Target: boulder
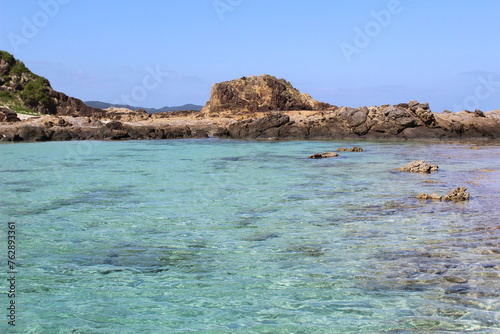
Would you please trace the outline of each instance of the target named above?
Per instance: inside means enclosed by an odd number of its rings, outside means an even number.
[[[430,173],[432,171],[437,171],[439,167],[436,165],[431,165],[424,161],[412,161],[412,162],[398,169],[401,171],[408,172]]]
[[[485,114],[483,113],[484,112],[478,109],[477,109],[474,111],[474,115],[477,117],[485,117]]]
[[[461,201],[465,201],[469,200],[470,196],[471,195],[465,191],[468,190],[464,187],[460,187],[450,192],[448,195],[444,196],[439,196],[438,194],[434,193],[430,194],[426,194],[422,193],[416,196],[417,199],[424,200],[430,200],[451,201],[456,202]]]
[[[452,191],[447,195],[443,197],[444,202],[445,201],[465,201],[469,200],[470,196],[470,194],[466,192],[467,188],[463,187],[458,187],[458,188]]]
[[[17,117],[17,113],[14,112],[9,109],[5,108],[0,108],[0,122],[17,122],[21,120]]]
[[[335,152],[324,152],[322,153],[317,153],[313,154],[308,157],[310,159],[318,159],[327,158],[331,158],[339,156],[339,154]]]

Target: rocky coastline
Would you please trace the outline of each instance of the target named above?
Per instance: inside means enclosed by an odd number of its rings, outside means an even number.
[[[394,106],[366,107],[355,109],[344,107],[333,110],[319,111],[309,110],[291,111],[249,112],[246,116],[236,115],[232,117],[228,115],[219,116],[209,115],[199,111],[174,112],[152,115],[139,111],[120,112],[105,110],[103,116],[49,115],[28,118],[23,120],[15,113],[9,110],[0,110],[0,141],[14,142],[23,141],[105,140],[148,139],[205,138],[211,136],[234,139],[289,140],[327,140],[342,139],[357,140],[361,139],[374,140],[465,140],[494,141],[500,139],[500,111],[487,112],[484,117],[466,112],[437,114],[422,108],[423,114],[411,113],[411,103]],[[428,105],[417,104],[420,108]]]
[[[39,114],[34,117],[15,112],[0,100],[0,142],[39,141],[98,140],[205,138],[210,136],[235,139],[287,140],[329,139],[448,140],[496,140],[500,138],[500,110],[484,112],[477,110],[473,112],[468,111],[435,113],[431,111],[429,104],[415,101],[393,105],[353,108],[336,106],[314,100],[307,94],[301,93],[285,80],[268,75],[246,77],[213,85],[210,99],[202,110],[164,112],[151,114],[141,109],[135,110],[112,108],[103,110],[86,106],[82,101],[53,90],[47,80],[32,73],[20,62],[3,52],[0,58],[0,97],[9,99]]]

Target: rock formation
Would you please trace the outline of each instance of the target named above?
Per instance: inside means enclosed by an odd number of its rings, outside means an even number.
[[[424,193],[417,195],[416,199],[425,200],[429,200],[450,201],[456,202],[461,201],[466,201],[470,199],[470,194],[465,191],[468,190],[464,187],[458,187],[458,188],[452,191],[447,195],[445,196],[441,196],[435,193],[429,194],[424,194]]]
[[[437,171],[439,167],[436,165],[431,165],[424,161],[413,161],[411,162],[405,166],[402,167],[398,170],[405,172],[429,173],[432,171]]]
[[[232,114],[273,111],[302,110],[325,110],[332,107],[329,104],[320,102],[313,99],[307,94],[301,93],[285,80],[268,75],[244,77],[243,78],[214,84],[211,91],[210,99],[202,111],[208,114],[221,114],[225,112]]]
[[[17,122],[21,120],[17,117],[17,113],[14,112],[6,108],[4,108],[0,107],[0,122]]]
[[[460,187],[452,191],[447,195],[443,197],[443,200],[446,201],[464,201],[469,200],[470,196],[470,194],[465,191],[468,190],[464,187]]]

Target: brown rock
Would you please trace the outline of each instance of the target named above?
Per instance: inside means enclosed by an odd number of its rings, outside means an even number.
[[[437,171],[439,167],[436,165],[431,165],[424,161],[414,161],[399,169],[401,171],[408,172],[412,172],[429,173],[432,171]]]
[[[447,195],[443,197],[443,200],[446,201],[465,201],[469,200],[470,196],[470,194],[465,191],[468,190],[464,187],[460,187],[452,191]]]
[[[440,196],[435,193],[430,194],[426,194],[422,193],[416,196],[417,199],[424,200],[434,200],[453,201],[455,202],[460,201],[464,201],[469,200],[470,196],[470,194],[465,192],[468,190],[464,187],[460,187],[452,191],[447,195],[445,196]]]
[[[17,113],[14,112],[9,109],[0,107],[0,122],[17,122],[21,120],[17,117]]]
[[[270,75],[243,77],[240,79],[218,83],[213,85],[211,92],[210,100],[204,108],[203,112],[214,114],[215,113],[220,114],[224,112],[228,112],[233,114],[253,112],[296,110],[325,110],[333,106],[314,100],[307,94],[302,94],[284,79],[279,79]]]

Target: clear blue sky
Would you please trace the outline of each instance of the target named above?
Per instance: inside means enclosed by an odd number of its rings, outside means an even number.
[[[47,77],[55,89],[84,100],[98,100],[108,102],[123,102],[124,95],[140,106],[151,107],[173,106],[187,103],[206,104],[212,83],[253,75],[269,74],[289,80],[295,87],[321,101],[355,107],[366,105],[394,104],[415,99],[421,102],[429,102],[433,111],[471,109],[492,110],[500,108],[500,0],[353,0],[345,1],[323,0],[302,1],[278,0],[134,0],[107,1],[98,0],[0,0],[0,49],[11,52],[37,74]]]

